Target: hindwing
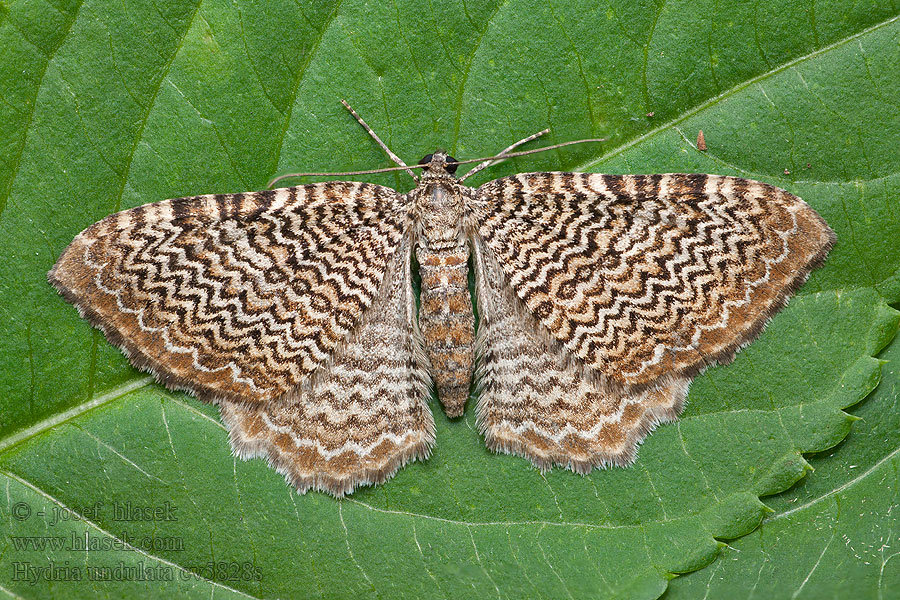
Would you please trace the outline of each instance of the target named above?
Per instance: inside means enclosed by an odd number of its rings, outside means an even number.
[[[429,394],[428,367],[415,317],[415,301],[411,285],[410,244],[407,239],[390,263],[381,291],[354,332],[336,351],[328,366],[313,377],[310,385],[286,396],[281,402],[255,407],[223,402],[220,407],[224,421],[229,426],[231,443],[237,454],[245,458],[264,455],[301,493],[312,487],[340,497],[361,485],[384,482],[409,460],[427,458],[434,441],[434,422],[426,400]]]
[[[556,464],[584,474],[595,467],[613,464],[623,466],[634,460],[638,443],[659,423],[674,420],[682,410],[689,382],[686,378],[675,378],[663,386],[631,392],[600,385],[596,377],[585,377],[585,367],[571,358],[567,350],[544,331],[506,282],[506,277],[489,248],[479,241],[475,245],[475,277],[480,321],[476,346],[479,359],[477,374],[478,390],[477,421],[488,447],[493,450],[525,456],[543,470]]]

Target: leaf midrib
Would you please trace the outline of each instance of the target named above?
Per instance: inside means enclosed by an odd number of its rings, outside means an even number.
[[[684,121],[698,113],[732,96],[738,92],[767,78],[787,70],[801,63],[837,48],[896,22],[900,19],[900,14],[892,17],[802,56],[797,57],[769,70],[740,83],[717,95],[686,110],[667,122],[661,124],[650,130],[623,143],[616,148],[594,159],[589,160],[575,167],[575,171],[584,171],[621,154],[644,141]],[[816,183],[843,183],[839,180],[817,180]]]
[[[181,565],[170,561],[132,545],[126,540],[108,530],[104,529],[100,525],[85,517],[85,515],[62,502],[37,486],[13,473],[5,470],[0,470],[0,474],[9,478],[30,489],[47,500],[73,514],[78,516],[78,520],[93,528],[105,538],[118,541],[127,550],[144,556],[150,559],[164,564],[177,570],[183,574],[182,581],[188,581],[193,578],[204,582],[214,587],[229,591],[247,598],[256,598],[245,592],[202,576],[187,569]]]
[[[151,384],[155,381],[152,376],[143,376],[114,387],[101,394],[61,412],[52,415],[35,423],[29,427],[15,431],[10,435],[0,440],[0,454],[4,453],[13,447],[63,423],[76,418],[91,410],[114,401],[136,390]]]

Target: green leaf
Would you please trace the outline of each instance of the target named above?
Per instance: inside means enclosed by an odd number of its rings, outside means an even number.
[[[769,511],[758,496],[783,492],[811,469],[803,453],[827,451],[849,434],[854,419],[841,410],[862,400],[879,382],[881,363],[872,358],[896,333],[897,313],[886,303],[900,301],[900,209],[900,138],[900,9],[874,3],[758,3],[725,9],[717,3],[468,2],[464,3],[150,3],[48,0],[0,4],[0,78],[0,313],[9,325],[0,340],[0,469],[8,501],[0,503],[0,586],[22,597],[106,595],[404,597],[657,597],[673,577],[714,562],[723,543],[751,532]],[[542,476],[523,459],[487,453],[469,412],[462,421],[448,422],[434,403],[439,442],[431,460],[406,467],[385,486],[362,490],[343,502],[314,492],[300,497],[262,461],[235,460],[215,408],[166,391],[136,370],[45,283],[45,273],[75,233],[114,210],[180,195],[260,189],[277,172],[373,168],[389,162],[337,102],[345,97],[404,159],[411,162],[441,146],[459,158],[488,155],[548,125],[554,142],[601,135],[610,141],[511,161],[480,175],[481,181],[517,171],[553,169],[629,172],[693,171],[737,174],[771,182],[805,197],[837,231],[838,243],[828,262],[732,365],[711,369],[693,384],[684,418],[648,437],[634,466],[579,476],[559,469]],[[768,532],[788,525],[813,540],[817,516],[858,488],[839,484],[854,463],[890,470],[893,449],[853,456],[855,430],[831,457],[816,454],[809,483],[768,500],[779,511],[747,543]],[[765,582],[782,594],[794,584],[800,564],[815,564],[823,545],[786,551],[792,561]],[[896,486],[866,486],[870,473],[857,486],[880,508],[893,502]],[[405,191],[411,184],[401,174],[367,178]],[[94,553],[72,548],[72,536],[111,547]],[[806,491],[808,507],[789,514],[786,497]],[[706,133],[707,153],[692,146],[699,128]],[[830,581],[810,578],[804,591],[812,594]],[[685,578],[686,587],[723,565]],[[896,572],[886,549],[884,577]],[[127,507],[160,509],[125,515]],[[865,524],[838,521],[850,532]],[[838,577],[833,568],[816,577]]]
[[[900,585],[900,533],[895,512],[900,500],[900,343],[899,337],[879,356],[885,361],[883,381],[873,395],[852,412],[862,420],[855,424],[852,435],[835,449],[809,459],[816,471],[791,489],[766,501],[776,512],[768,517],[759,530],[730,544],[712,567],[675,581],[666,597],[672,600],[705,596],[735,598],[885,598],[894,597]]]

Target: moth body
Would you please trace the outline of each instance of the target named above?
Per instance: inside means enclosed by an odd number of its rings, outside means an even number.
[[[410,201],[417,223],[416,253],[421,279],[419,322],[425,344],[425,350],[432,367],[432,375],[439,398],[448,416],[455,417],[463,413],[469,390],[474,363],[474,314],[468,287],[468,263],[470,250],[464,226],[466,210],[465,186],[459,184],[451,172],[456,170],[453,161],[445,153],[437,152],[422,159],[430,166],[423,173],[423,184],[412,191]]]

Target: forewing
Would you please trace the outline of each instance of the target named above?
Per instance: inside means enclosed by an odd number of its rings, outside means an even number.
[[[310,386],[304,386],[280,402],[256,407],[223,402],[220,406],[235,452],[245,458],[264,455],[301,493],[311,488],[341,496],[354,490],[357,486],[382,482],[409,460],[427,457],[434,442],[434,421],[426,403],[429,387],[427,364],[415,318],[415,301],[410,282],[410,244],[407,240],[392,262],[381,293],[375,300],[358,328],[348,340],[340,345],[328,367],[313,376]]]
[[[683,378],[673,378],[664,386],[631,393],[600,385],[596,377],[585,377],[581,364],[570,359],[560,342],[549,337],[507,284],[505,275],[492,251],[476,238],[475,245],[476,293],[480,318],[476,347],[479,362],[476,378],[479,389],[477,421],[489,449],[525,456],[543,470],[555,464],[586,474],[594,467],[610,464],[625,465],[634,459],[637,445],[657,423],[675,419],[681,411],[689,382]]]
[[[226,400],[254,404],[278,398],[305,381],[351,332],[380,289],[387,263],[402,239],[405,215],[398,194],[389,188],[361,183],[330,182],[262,192],[181,198],[147,205],[113,214],[81,232],[63,253],[49,275],[50,282],[140,368],[148,370],[169,387],[186,389],[207,400]]]
[[[626,386],[656,385],[691,376],[713,361],[728,362],[740,346],[752,340],[793,292],[824,259],[836,238],[823,219],[802,200],[776,187],[759,182],[726,176],[678,174],[640,176],[562,173],[530,173],[494,180],[478,188],[473,216],[487,247],[495,254],[510,285],[542,326],[586,367],[604,376],[605,381]]]

